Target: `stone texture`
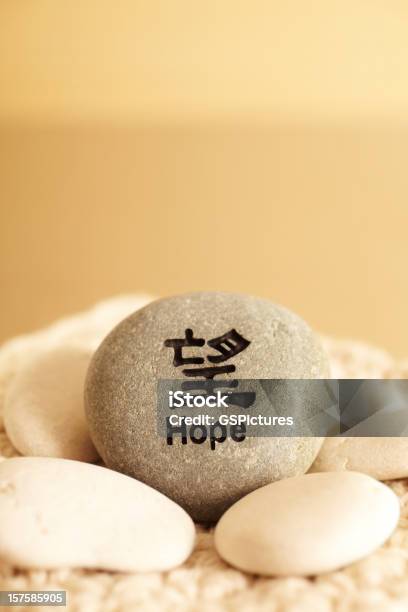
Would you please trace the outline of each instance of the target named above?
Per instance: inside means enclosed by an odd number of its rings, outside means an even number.
[[[93,462],[99,458],[90,437],[84,411],[83,390],[87,370],[91,357],[91,351],[68,345],[36,354],[24,363],[12,381],[7,391],[4,408],[4,421],[7,434],[18,451],[23,455],[56,457]]]
[[[334,437],[326,439],[310,470],[312,472],[319,472],[352,470],[362,472],[380,480],[385,480],[408,477],[408,437],[349,437],[340,438]]]
[[[244,571],[264,575],[287,576],[306,576],[335,570],[364,557],[383,544],[396,527],[399,516],[399,500],[388,487],[365,475],[355,472],[310,474],[277,482],[259,489],[239,501],[224,514],[215,529],[215,545],[221,557],[234,566]]]
[[[223,375],[224,379],[243,378],[318,378],[328,376],[327,359],[315,335],[301,319],[287,310],[268,301],[238,294],[214,293],[194,293],[156,301],[127,318],[114,329],[103,342],[92,359],[86,383],[85,402],[91,436],[104,461],[109,467],[135,477],[161,491],[179,503],[198,521],[214,521],[234,502],[248,492],[275,480],[304,473],[310,466],[322,442],[317,438],[248,438],[240,444],[229,439],[212,452],[208,445],[182,445],[178,438],[172,446],[166,445],[166,439],[157,435],[156,388],[158,379],[183,378],[182,367],[173,366],[174,351],[164,345],[165,340],[185,337],[185,329],[193,329],[194,336],[208,340],[221,335],[234,328],[251,344],[231,360],[237,368],[235,372]],[[199,355],[214,353],[207,345]],[[196,354],[189,348],[188,357]]]
[[[20,457],[6,460],[0,463],[0,559],[15,567],[48,569],[59,568],[97,568],[116,571],[159,571],[168,570],[184,562],[194,546],[195,530],[194,524],[182,508],[158,492],[142,483],[106,468],[80,462],[61,459]]]

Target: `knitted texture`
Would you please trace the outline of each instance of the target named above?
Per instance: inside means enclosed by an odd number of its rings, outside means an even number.
[[[21,571],[0,563],[0,590],[18,590],[61,589],[67,591],[68,610],[85,612],[108,611],[129,612],[133,610],[144,612],[174,611],[215,612],[333,612],[406,612],[408,608],[408,479],[388,483],[401,499],[401,519],[398,528],[387,544],[365,559],[341,570],[310,578],[263,578],[247,575],[230,567],[219,558],[213,546],[213,532],[199,527],[195,551],[183,566],[166,573],[126,574],[97,571],[61,569],[53,571]],[[67,344],[95,348],[116,323],[149,301],[148,296],[120,296],[101,303],[89,311],[57,322],[44,330],[9,341],[0,348],[0,461],[18,454],[12,446],[5,433],[1,415],[4,398],[8,385],[27,357],[46,349]],[[323,343],[330,357],[332,378],[402,378],[408,375],[408,362],[397,362],[383,351],[357,342],[322,338]],[[38,611],[50,608],[34,607]]]

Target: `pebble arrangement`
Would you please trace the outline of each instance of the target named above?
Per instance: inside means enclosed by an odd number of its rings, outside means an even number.
[[[328,378],[327,360],[315,335],[299,317],[267,301],[234,294],[199,293],[156,301],[129,317],[113,330],[93,356],[86,383],[85,407],[81,396],[90,356],[71,346],[40,355],[23,366],[7,392],[4,417],[7,434],[24,457],[5,460],[0,464],[0,559],[18,568],[84,567],[118,571],[165,571],[183,563],[193,550],[195,535],[193,520],[216,523],[215,546],[220,556],[228,563],[244,571],[263,575],[308,576],[336,569],[366,556],[389,538],[399,518],[399,504],[394,492],[377,480],[406,476],[404,439],[371,438],[327,439],[320,450],[321,440],[310,438],[248,438],[241,445],[228,441],[213,453],[204,446],[174,445],[170,452],[156,432],[154,387],[157,378],[179,378],[181,369],[193,367],[174,348],[173,340],[187,340],[188,358],[192,359],[191,347],[204,347],[203,359],[208,358],[233,329],[242,340],[232,362],[235,370],[222,371],[224,378]],[[231,366],[229,359],[207,363],[205,368]],[[90,464],[98,459],[98,451],[108,468]],[[200,344],[190,344],[191,339],[200,339]]]

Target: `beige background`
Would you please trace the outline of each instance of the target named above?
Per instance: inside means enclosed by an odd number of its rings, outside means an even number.
[[[408,150],[408,7],[403,1],[233,2],[229,0],[183,1],[56,2],[48,0],[26,3],[4,0],[0,6],[0,266],[1,307],[0,340],[36,327],[114,293],[143,290],[159,295],[197,289],[238,290],[266,296],[297,311],[321,332],[370,340],[400,355],[408,355],[407,292]]]

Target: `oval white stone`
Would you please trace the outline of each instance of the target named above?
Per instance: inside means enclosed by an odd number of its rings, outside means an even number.
[[[86,374],[91,356],[90,352],[73,346],[54,349],[37,355],[26,362],[17,373],[6,394],[4,410],[4,422],[6,431],[15,448],[23,455],[58,457],[92,462],[98,460],[98,455],[89,435],[84,409],[83,391]]]
[[[215,545],[220,556],[235,567],[248,572],[266,575],[311,575],[336,569],[362,558],[380,546],[390,535],[396,526],[399,516],[399,501],[395,494],[386,486],[363,474],[355,472],[328,473],[310,474],[279,481],[256,490],[237,502],[222,516],[215,530]]]
[[[144,484],[129,477],[96,465],[55,458],[21,458],[7,459],[0,464],[0,559],[20,568],[40,568],[77,567],[124,571],[158,571],[167,570],[181,564],[189,555],[194,545],[195,529],[193,522],[182,508],[159,492]]]
[[[332,437],[326,439],[315,461],[310,470],[312,472],[319,472],[352,470],[362,472],[380,480],[403,478],[408,477],[408,439],[404,437]]]

